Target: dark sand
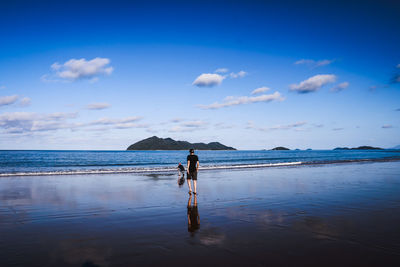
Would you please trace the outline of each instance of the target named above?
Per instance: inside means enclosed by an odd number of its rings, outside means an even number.
[[[0,178],[0,266],[311,266],[400,266],[400,162],[384,162],[238,170],[203,171],[199,173],[198,213],[200,218],[199,229],[188,229],[188,200],[187,187],[178,188],[176,175],[151,176],[132,174]],[[194,208],[190,215],[196,216]]]

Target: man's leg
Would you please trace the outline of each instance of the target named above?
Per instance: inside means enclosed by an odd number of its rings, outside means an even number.
[[[190,180],[191,182],[190,175],[188,172],[187,177],[187,182],[189,190],[189,193],[193,192],[192,191],[191,184]]]
[[[197,180],[193,180],[194,190],[195,195],[197,192]]]

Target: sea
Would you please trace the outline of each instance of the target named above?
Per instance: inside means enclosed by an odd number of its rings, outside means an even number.
[[[0,150],[0,177],[20,176],[55,175],[128,173],[168,173],[175,172],[178,164],[181,163],[186,166],[187,151],[120,151],[54,150]],[[333,164],[351,162],[364,162],[400,160],[400,150],[390,150],[299,150],[281,151],[259,150],[213,151],[195,151],[199,158],[201,170],[251,168],[321,164]]]

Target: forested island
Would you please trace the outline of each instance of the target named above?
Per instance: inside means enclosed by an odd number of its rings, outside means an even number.
[[[207,144],[203,143],[192,143],[185,141],[177,141],[170,138],[161,138],[154,136],[149,138],[142,140],[131,145],[126,150],[187,150],[192,148],[196,150],[236,150],[235,148],[226,146],[218,142],[211,142]]]

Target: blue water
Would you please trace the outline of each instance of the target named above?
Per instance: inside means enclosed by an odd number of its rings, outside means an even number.
[[[2,150],[0,154],[0,176],[33,175],[103,173],[134,172],[152,172],[173,171],[179,162],[186,166],[187,151],[53,151],[8,151]],[[326,164],[333,163],[351,161],[400,160],[400,150],[357,150],[343,151],[323,150],[301,151],[195,151],[200,160],[200,166],[204,169],[227,168],[244,168],[323,163]]]

